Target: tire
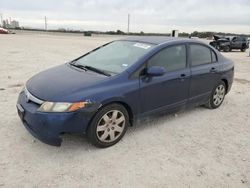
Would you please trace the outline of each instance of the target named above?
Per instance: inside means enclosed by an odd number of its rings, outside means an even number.
[[[91,122],[87,131],[87,136],[90,142],[95,146],[100,148],[104,148],[109,147],[115,144],[120,141],[125,134],[127,129],[129,125],[129,116],[127,111],[125,107],[119,104],[115,103],[102,107],[98,112],[97,112]]]
[[[224,82],[222,81],[221,81],[217,84],[216,85],[212,91],[211,95],[210,96],[209,100],[205,106],[210,109],[215,109],[219,107],[223,102],[226,94],[226,86]]]
[[[225,46],[223,49],[224,52],[229,52],[230,51],[230,47],[229,46]]]
[[[241,51],[241,52],[245,52],[247,48],[247,45],[246,44],[242,44]]]

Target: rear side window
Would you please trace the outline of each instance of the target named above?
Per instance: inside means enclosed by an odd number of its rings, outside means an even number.
[[[211,54],[211,50],[208,48],[202,45],[195,44],[191,44],[190,47],[191,58],[192,62],[192,66],[202,65],[203,64],[207,64],[215,61],[211,59],[215,59],[216,62],[216,57],[213,51]]]
[[[162,50],[152,57],[148,62],[148,66],[161,66],[165,68],[167,72],[178,70],[186,68],[186,49],[185,45],[176,45],[174,46],[168,47]]]

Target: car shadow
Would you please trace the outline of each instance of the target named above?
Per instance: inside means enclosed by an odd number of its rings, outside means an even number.
[[[138,120],[130,129],[130,131],[136,132],[137,131],[141,131],[144,129],[150,128],[152,126],[166,126],[166,124],[170,126],[171,126],[171,122],[176,121],[177,118],[183,117],[193,113],[193,112],[198,110],[199,111],[208,110],[208,109],[202,106],[199,106],[191,108],[185,109],[184,109],[170,113],[163,113],[155,115],[145,118]]]
[[[233,50],[228,52],[221,51],[221,53],[246,53],[244,52],[239,51],[241,50],[237,51],[235,50],[234,52]]]
[[[201,106],[198,107],[192,108],[171,113],[164,113],[157,115],[156,115],[141,119],[135,122],[133,126],[129,127],[126,134],[125,133],[124,139],[128,138],[135,135],[137,131],[145,131],[152,128],[152,126],[156,126],[159,128],[162,126],[171,126],[171,122],[175,121],[176,119],[177,118],[186,116],[194,112],[194,111],[209,110]],[[65,134],[61,136],[63,140],[62,144],[61,148],[62,147],[67,150],[67,149],[72,150],[77,150],[80,148],[88,151],[92,151],[99,150],[89,142],[86,135],[69,134]]]

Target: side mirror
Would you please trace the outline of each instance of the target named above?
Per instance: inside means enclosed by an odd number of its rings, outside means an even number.
[[[164,67],[158,66],[154,66],[147,68],[146,73],[148,76],[161,76],[165,74],[166,73],[166,69]]]

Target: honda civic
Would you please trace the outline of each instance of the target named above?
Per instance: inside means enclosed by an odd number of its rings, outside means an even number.
[[[120,141],[129,126],[135,124],[136,120],[161,113],[171,113],[181,109],[203,105],[211,109],[217,109],[222,103],[225,96],[231,89],[234,73],[234,63],[212,47],[197,40],[168,37],[144,37],[140,36],[117,40],[103,45],[74,60],[39,73],[28,80],[20,94],[16,105],[18,113],[24,125],[33,136],[50,145],[60,146],[62,141],[61,135],[65,133],[75,133],[86,134],[90,142],[97,147],[109,147]]]

